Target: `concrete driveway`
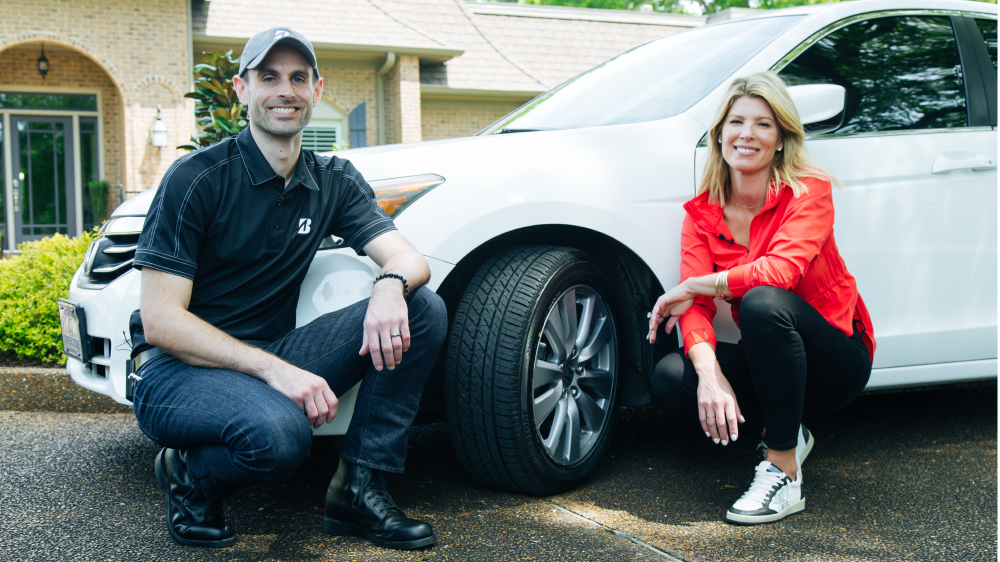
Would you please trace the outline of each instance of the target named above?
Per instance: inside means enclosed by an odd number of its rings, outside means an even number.
[[[806,511],[773,525],[738,527],[721,523],[722,514],[749,484],[757,459],[752,438],[723,449],[664,415],[648,409],[622,410],[611,451],[588,484],[572,492],[548,498],[534,498],[486,490],[470,482],[456,461],[443,423],[417,427],[411,435],[407,474],[389,478],[395,499],[409,514],[431,521],[438,535],[437,547],[403,553],[374,547],[361,539],[328,536],[321,531],[322,496],[337,461],[331,438],[315,440],[312,455],[289,482],[278,488],[245,490],[230,500],[240,542],[227,549],[202,550],[176,546],[165,531],[163,499],[150,470],[156,447],[141,435],[130,415],[0,411],[0,560],[92,561],[171,560],[331,561],[335,560],[462,561],[562,560],[807,561],[916,560],[934,561],[997,560],[997,386],[993,385],[867,396],[836,416],[805,420],[818,441],[804,468]]]

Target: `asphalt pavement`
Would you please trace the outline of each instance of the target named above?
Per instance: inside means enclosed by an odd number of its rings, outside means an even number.
[[[154,480],[151,464],[158,448],[140,433],[131,415],[0,410],[0,561],[297,561],[386,560],[415,562],[549,560],[818,561],[997,561],[997,385],[864,396],[846,410],[830,417],[805,419],[817,442],[803,469],[806,510],[777,524],[748,527],[726,525],[720,518],[749,485],[758,456],[752,439],[745,437],[727,448],[713,445],[699,432],[649,408],[621,410],[612,446],[590,482],[574,491],[544,499],[492,491],[475,485],[460,468],[442,422],[412,429],[406,474],[388,478],[395,500],[409,515],[430,521],[437,533],[437,546],[406,553],[375,547],[358,538],[333,537],[322,532],[323,493],[337,462],[334,438],[316,438],[311,456],[289,482],[279,487],[245,489],[230,500],[231,516],[239,534],[237,545],[223,549],[197,549],[175,545],[165,530],[163,497]]]

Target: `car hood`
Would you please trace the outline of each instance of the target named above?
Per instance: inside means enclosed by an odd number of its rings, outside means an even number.
[[[357,166],[359,161],[379,161],[388,155],[430,147],[438,147],[444,145],[465,143],[479,139],[481,137],[466,137],[405,144],[398,144],[361,148],[335,152],[323,152],[318,154],[322,156],[330,156],[335,155],[349,160]],[[159,187],[154,187],[146,190],[128,199],[116,208],[111,215],[115,217],[124,216],[143,216],[147,214]],[[375,176],[364,174],[366,179],[370,181],[390,178],[396,176]],[[430,150],[442,150],[436,148]]]

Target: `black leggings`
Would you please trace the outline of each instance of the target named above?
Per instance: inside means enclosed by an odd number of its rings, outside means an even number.
[[[771,286],[761,286],[751,290],[742,298],[739,320],[742,338],[738,344],[717,343],[716,355],[724,375],[732,386],[745,421],[740,427],[740,435],[756,436],[766,427],[766,445],[776,451],[796,448],[799,425],[803,415],[827,415],[846,407],[862,392],[870,376],[872,364],[862,337],[864,326],[855,320],[853,335],[849,338],[835,328],[810,304],[789,291]],[[652,381],[653,403],[686,419],[698,420],[697,390],[698,376],[690,359],[679,349],[667,355],[657,364]]]

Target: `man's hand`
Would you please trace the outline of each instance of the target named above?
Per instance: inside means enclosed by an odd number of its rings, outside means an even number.
[[[265,382],[289,398],[302,408],[311,426],[318,429],[322,424],[332,422],[337,413],[338,405],[338,400],[324,379],[318,376],[280,361],[282,372],[268,376]]]
[[[381,371],[384,366],[391,370],[401,362],[402,354],[410,348],[410,334],[408,322],[408,308],[402,292],[403,286],[402,282],[392,277],[375,282],[363,326],[363,340],[359,355],[370,353],[376,370]],[[426,260],[396,231],[390,231],[378,236],[362,249],[385,273],[392,272],[407,279],[410,293],[414,292],[429,280],[430,274]]]
[[[275,356],[237,340],[187,311],[192,288],[192,280],[144,267],[141,276],[140,307],[147,344],[159,347],[189,365],[226,369],[246,374],[264,382],[292,400],[303,410],[310,424],[314,427],[331,422],[337,413],[338,400],[324,379],[287,363]]]
[[[401,361],[403,352],[408,351],[410,344],[410,335],[408,323],[408,309],[402,293],[403,285],[397,279],[388,278],[376,282],[368,306],[363,328],[363,340],[359,355],[371,354],[373,364],[378,371],[385,367],[392,371]]]

